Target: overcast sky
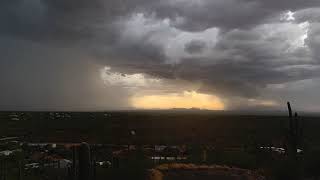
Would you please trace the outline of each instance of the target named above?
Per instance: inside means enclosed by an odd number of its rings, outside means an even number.
[[[246,110],[265,109],[284,110],[287,99],[292,101],[296,109],[303,111],[320,111],[320,0],[315,0],[100,0],[0,0],[0,110],[98,110],[144,108],[196,107],[210,109]]]

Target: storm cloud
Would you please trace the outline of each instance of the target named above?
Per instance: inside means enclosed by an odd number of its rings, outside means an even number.
[[[195,91],[220,97],[229,109],[249,109],[259,105],[276,108],[280,104],[288,100],[299,102],[299,108],[306,111],[320,111],[320,99],[317,95],[320,75],[320,21],[320,2],[316,0],[303,1],[295,0],[168,0],[161,1],[151,0],[105,0],[5,0],[0,2],[0,82],[0,109],[69,109],[73,110],[110,109],[123,109],[130,108],[129,98],[138,93],[172,93],[176,91]],[[106,74],[122,83],[108,83]],[[123,85],[129,81],[136,82],[139,86],[130,83]]]

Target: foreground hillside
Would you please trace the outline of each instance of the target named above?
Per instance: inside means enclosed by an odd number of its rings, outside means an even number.
[[[199,143],[210,143],[223,146],[242,146],[246,144],[256,142],[262,145],[279,144],[283,136],[288,125],[288,118],[284,112],[283,116],[247,115],[234,115],[220,114],[208,111],[181,112],[177,111],[124,111],[122,112],[95,112],[91,113],[87,112],[0,112],[0,124],[1,132],[0,136],[23,136],[33,141],[50,142],[80,142],[124,144],[130,143],[149,144],[179,144],[192,143],[193,140]],[[320,145],[320,134],[317,132],[320,125],[320,120],[316,117],[302,117],[303,126],[306,143],[314,147]]]

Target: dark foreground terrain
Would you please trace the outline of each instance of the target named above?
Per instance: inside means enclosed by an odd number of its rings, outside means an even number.
[[[297,149],[297,156],[293,159],[288,156],[287,147],[289,122],[286,113],[279,113],[275,115],[251,115],[231,114],[208,111],[119,111],[117,112],[0,112],[0,180],[15,179],[75,179],[80,176],[76,173],[82,167],[80,162],[77,158],[87,159],[78,154],[88,154],[91,159],[87,163],[90,168],[86,168],[92,177],[91,179],[145,179],[149,170],[163,164],[179,163],[184,164],[209,165],[217,164],[246,169],[244,172],[253,172],[259,177],[265,177],[269,179],[299,179],[316,178],[320,175],[319,171],[320,163],[320,135],[318,131],[320,124],[318,116],[305,116],[299,117],[299,131],[301,135]],[[80,150],[81,142],[87,142],[88,150],[84,153]],[[167,176],[171,178],[180,175],[178,171],[168,171]],[[189,174],[202,174],[193,170],[180,174],[189,178]]]
[[[270,115],[230,115],[208,111],[191,111],[187,112],[175,111],[122,111],[118,112],[96,112],[92,113],[80,112],[0,112],[0,136],[23,136],[35,142],[80,142],[84,141],[92,143],[103,143],[126,144],[132,141],[143,144],[184,144],[196,139],[197,143],[206,143],[218,145],[239,146],[254,141],[267,145],[279,143],[285,132],[284,130],[288,125],[288,118],[286,114],[274,116]],[[309,144],[313,146],[320,146],[320,134],[318,130],[320,126],[320,121],[318,117],[311,116],[309,117],[301,117],[305,140]]]

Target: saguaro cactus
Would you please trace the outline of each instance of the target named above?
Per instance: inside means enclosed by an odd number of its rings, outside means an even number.
[[[79,148],[79,180],[91,180],[91,169],[92,171],[91,164],[91,157],[90,155],[91,153],[89,144],[85,143],[82,143]]]
[[[7,167],[7,163],[6,159],[7,161],[6,157],[1,160],[0,161],[0,176],[1,180],[7,180],[7,169],[8,171]]]
[[[96,165],[97,161],[96,163],[96,157],[94,151],[94,149],[91,149],[91,169],[92,167],[91,172],[92,173],[91,176],[92,177],[91,180],[95,180],[96,178]]]
[[[22,161],[19,161],[18,163],[19,175],[18,173],[19,177],[19,180],[22,180],[23,178],[23,165]]]
[[[70,176],[72,180],[77,180],[77,148],[76,146],[72,146],[72,165],[70,171]]]
[[[290,159],[296,160],[297,158],[297,152],[298,146],[301,140],[302,133],[302,129],[300,124],[299,119],[297,112],[296,111],[293,117],[293,115],[291,107],[290,102],[287,102],[288,109],[289,115],[289,127],[287,135],[287,152]]]

